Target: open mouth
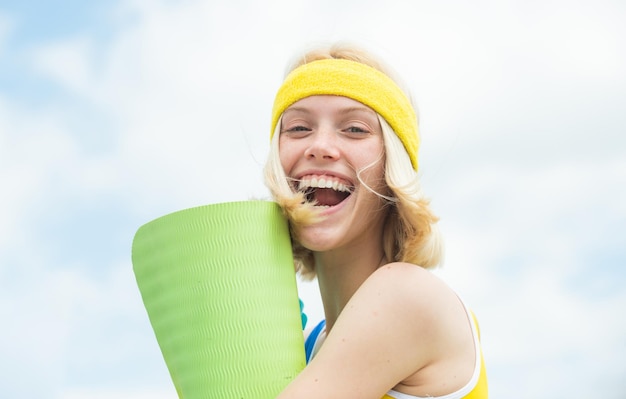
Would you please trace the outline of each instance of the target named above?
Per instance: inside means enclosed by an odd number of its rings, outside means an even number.
[[[307,201],[314,203],[316,206],[329,207],[335,206],[342,202],[350,196],[354,189],[351,185],[336,178],[328,176],[304,176],[298,183],[298,190],[304,193]]]

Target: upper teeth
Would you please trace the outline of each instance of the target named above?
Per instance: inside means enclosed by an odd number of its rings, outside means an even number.
[[[303,190],[307,188],[331,188],[336,191],[345,192],[349,192],[352,190],[347,186],[339,181],[328,178],[321,177],[319,178],[315,177],[309,178],[308,177],[299,181],[298,189]]]

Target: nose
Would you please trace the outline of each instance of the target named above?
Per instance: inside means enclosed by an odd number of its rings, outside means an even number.
[[[310,136],[310,142],[304,153],[305,158],[319,160],[335,160],[339,159],[340,153],[337,140],[339,139],[331,127],[321,127]]]

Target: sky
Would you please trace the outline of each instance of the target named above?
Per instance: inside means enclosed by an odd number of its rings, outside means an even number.
[[[492,398],[626,398],[626,269],[626,25],[626,4],[617,0],[344,1],[240,0],[225,2],[193,0],[76,1],[4,1],[0,2],[0,377],[0,394],[3,398],[104,399],[174,399],[176,394],[156,342],[133,275],[130,254],[132,238],[140,225],[167,213],[199,205],[268,197],[260,174],[267,154],[271,104],[290,59],[309,45],[344,40],[366,47],[394,68],[411,91],[420,111],[420,173],[425,193],[430,197],[446,242],[446,264],[436,272],[458,292],[479,318]],[[315,283],[298,283],[311,324],[323,317]]]

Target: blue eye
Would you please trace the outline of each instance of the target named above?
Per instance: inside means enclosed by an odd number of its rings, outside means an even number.
[[[286,130],[286,131],[291,132],[297,132],[310,131],[310,129],[303,126],[295,126]]]
[[[367,131],[366,130],[356,126],[352,126],[345,129],[346,132],[351,133],[367,133]]]

